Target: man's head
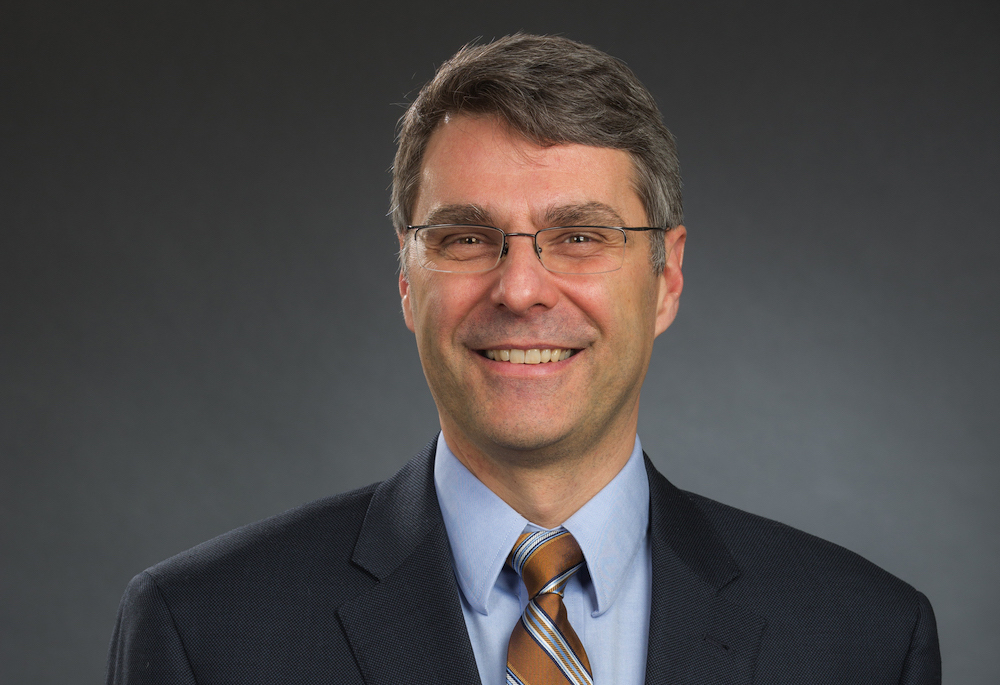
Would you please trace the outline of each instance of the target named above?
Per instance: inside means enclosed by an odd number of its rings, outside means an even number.
[[[491,117],[503,122],[511,132],[541,146],[569,143],[624,150],[632,157],[634,187],[645,208],[648,225],[667,229],[682,224],[681,183],[674,139],[663,122],[653,97],[624,63],[592,47],[560,37],[517,34],[480,46],[467,46],[440,67],[433,79],[422,89],[401,120],[396,158],[393,168],[392,217],[397,233],[413,222],[412,210],[419,191],[421,168],[429,139],[444,119],[461,115]],[[652,236],[651,260],[657,274],[662,270],[666,258],[661,234]]]
[[[416,336],[420,357],[449,446],[482,479],[483,473],[470,465],[476,454],[496,465],[536,467],[601,453],[609,463],[627,457],[634,439],[640,390],[655,339],[674,319],[682,286],[681,268],[685,230],[679,223],[680,201],[673,143],[649,95],[621,63],[596,50],[561,38],[515,36],[484,47],[463,50],[425,87],[403,120],[393,193],[403,261],[399,284],[405,321]],[[511,235],[494,269],[431,269],[417,256],[435,248],[442,255],[487,249],[483,231],[453,235],[460,247],[413,247],[415,231],[408,225],[490,225]],[[667,231],[630,232],[616,254],[617,269],[571,274],[552,267],[553,253],[606,248],[593,242],[598,232],[575,231],[560,245],[535,243],[538,231],[559,226],[649,227],[669,227]]]

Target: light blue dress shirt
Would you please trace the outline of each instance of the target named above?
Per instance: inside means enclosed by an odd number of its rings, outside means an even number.
[[[572,578],[563,594],[568,616],[588,655],[596,685],[637,685],[644,682],[651,595],[651,549],[648,535],[649,487],[638,436],[629,460],[616,477],[561,526],[574,536],[583,552],[587,567]],[[435,485],[453,556],[464,616],[483,685],[505,684],[507,646],[510,634],[528,600],[525,587],[516,573],[505,565],[506,558],[521,533],[542,529],[521,516],[482,483],[454,456],[441,435],[438,440],[434,468]]]

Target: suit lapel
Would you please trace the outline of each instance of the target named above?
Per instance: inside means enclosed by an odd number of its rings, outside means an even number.
[[[351,560],[378,581],[371,589],[341,606],[337,614],[367,684],[384,685],[409,682],[434,683],[480,683],[478,671],[462,612],[451,554],[433,483],[434,442],[418,457],[376,489]],[[646,465],[650,488],[650,528],[653,574],[646,682],[700,685],[750,683],[766,620],[725,598],[723,589],[739,579],[739,569],[714,529],[694,503],[656,471],[647,457]]]
[[[652,550],[652,590],[646,680],[650,684],[658,683],[710,685],[714,683],[732,685],[751,682],[760,642],[766,622],[763,618],[725,598],[722,590],[731,583],[738,582],[740,571],[721,539],[695,504],[661,475],[645,457],[650,489],[650,531]]]
[[[433,457],[435,446],[433,442],[400,472],[376,488],[351,560],[379,581],[368,591],[344,604],[337,613],[366,682],[372,685],[414,682],[429,683],[480,683],[478,671],[461,608],[459,590],[455,579],[452,558],[433,483]]]

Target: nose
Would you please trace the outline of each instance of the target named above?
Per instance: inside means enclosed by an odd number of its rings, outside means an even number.
[[[504,306],[514,313],[520,315],[527,314],[535,305],[549,308],[554,307],[558,299],[558,291],[552,279],[552,274],[543,267],[534,247],[534,238],[533,234],[515,233],[507,235],[507,245],[505,255],[496,270],[498,277],[492,293],[492,299],[495,304]]]

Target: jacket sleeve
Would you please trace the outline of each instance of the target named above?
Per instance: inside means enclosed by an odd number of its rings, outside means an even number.
[[[940,685],[942,680],[941,663],[935,617],[929,601],[921,592],[919,596],[918,617],[911,636],[910,646],[904,664],[899,685]]]
[[[121,602],[108,658],[107,685],[197,685],[183,644],[170,611],[153,579],[146,571],[131,579]]]

